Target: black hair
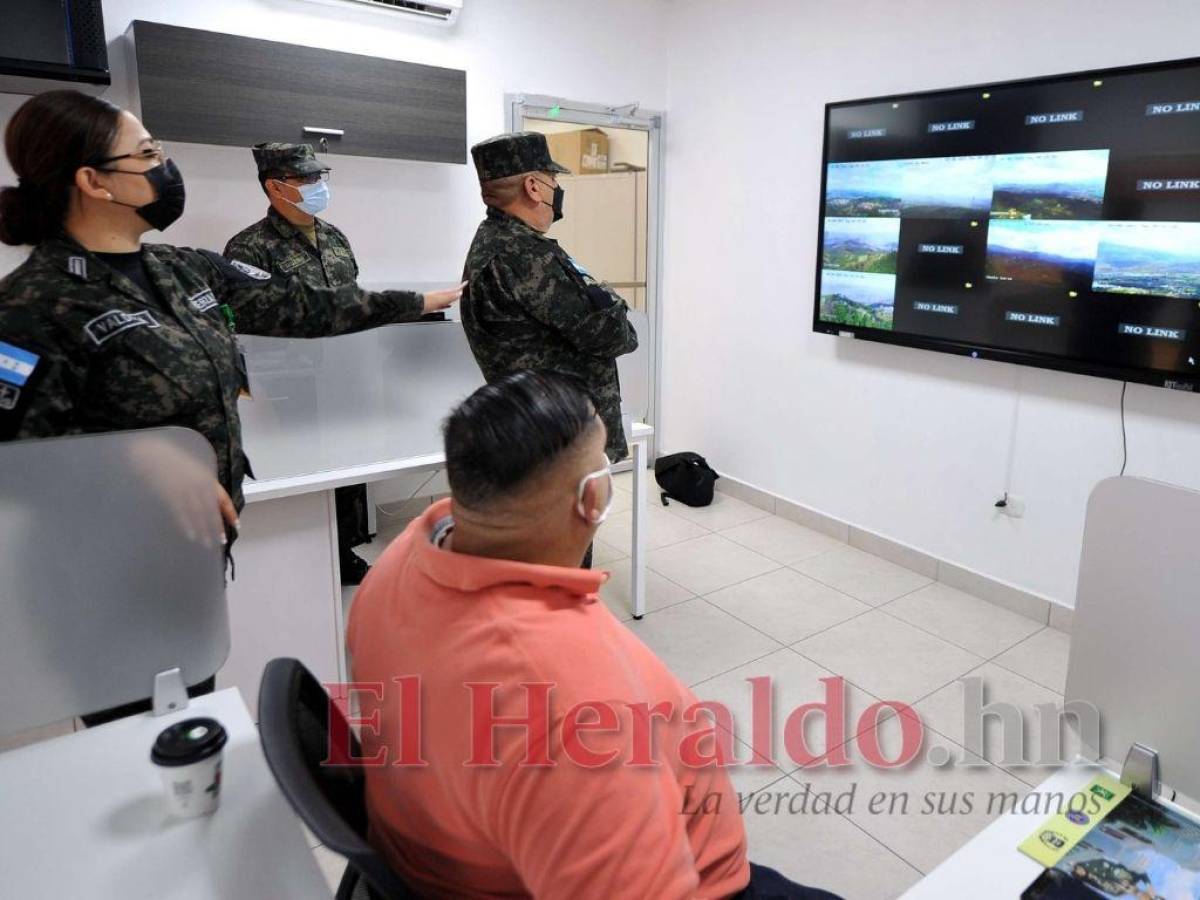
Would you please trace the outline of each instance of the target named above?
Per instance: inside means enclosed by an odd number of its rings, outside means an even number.
[[[450,413],[443,426],[447,474],[453,496],[468,507],[476,507],[510,494],[577,443],[595,423],[596,410],[582,384],[572,377],[552,372],[524,371],[506,376],[477,390]]]
[[[5,150],[11,166],[19,180],[18,185],[0,188],[0,241],[10,245],[37,244],[59,235],[62,231],[77,170],[107,156],[119,129],[121,110],[107,101],[72,90],[60,90],[39,94],[26,101],[12,116],[5,131]]]
[[[266,182],[270,180],[279,180],[287,177],[287,176],[277,171],[270,171],[266,172],[260,172],[258,175],[258,179],[261,187],[264,193],[267,193]]]

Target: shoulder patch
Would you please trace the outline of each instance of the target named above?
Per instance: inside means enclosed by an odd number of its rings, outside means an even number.
[[[229,264],[246,276],[261,281],[266,281],[272,279],[270,273],[251,265],[236,259],[229,259]]]
[[[144,326],[157,329],[160,325],[149,311],[144,310],[133,313],[120,310],[111,310],[87,322],[84,327],[85,334],[98,346],[120,333],[136,327]]]
[[[40,361],[40,355],[0,340],[0,384],[11,385],[9,393],[15,389],[19,396],[19,389],[27,383]],[[12,402],[15,406],[15,395]]]
[[[67,263],[69,273],[79,278],[87,280],[88,274],[87,259],[82,256],[75,255],[68,257]]]
[[[590,273],[576,260],[572,256],[567,256],[568,260],[577,273],[584,277],[588,277]]]

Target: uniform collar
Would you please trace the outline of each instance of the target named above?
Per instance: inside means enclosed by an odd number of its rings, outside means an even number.
[[[558,242],[535,229],[516,217],[495,207],[487,207],[487,219],[501,226],[520,234],[530,236],[553,243]]]
[[[411,547],[418,568],[436,583],[453,590],[472,593],[503,585],[525,585],[544,590],[564,591],[587,603],[597,600],[600,587],[608,578],[608,572],[602,571],[534,564],[465,555],[442,549],[431,542],[432,535],[439,522],[451,514],[451,500],[445,499],[430,506],[420,520]]]
[[[308,242],[299,229],[283,217],[274,207],[270,206],[268,210],[267,220],[281,237],[288,239],[298,239]],[[319,235],[323,234],[324,223],[322,219],[314,217],[314,227]]]
[[[102,281],[108,277],[109,271],[92,253],[80,245],[66,234],[39,244],[33,254],[40,262],[66,273],[76,280],[91,283]]]
[[[109,280],[119,286],[133,288],[132,284],[99,260],[96,256],[66,234],[44,242],[35,249],[34,254],[39,261],[67,274],[76,280],[86,283],[95,283]],[[150,244],[141,244],[140,251],[145,258],[159,261],[155,251],[160,248]],[[142,293],[134,288],[135,295],[140,297]]]

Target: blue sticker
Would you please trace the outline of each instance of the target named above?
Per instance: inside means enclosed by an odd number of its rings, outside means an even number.
[[[0,340],[0,380],[19,387],[24,387],[40,360],[40,356],[31,352],[4,342]]]

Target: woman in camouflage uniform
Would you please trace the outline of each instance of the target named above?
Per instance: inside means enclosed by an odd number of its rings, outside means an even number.
[[[201,516],[204,534],[225,542],[233,534],[243,502],[242,480],[251,471],[243,450],[237,402],[248,381],[234,332],[295,337],[319,337],[420,318],[421,313],[448,305],[454,299],[403,291],[367,292],[352,284],[335,288],[315,287],[293,278],[286,280],[208,251],[141,243],[144,232],[168,228],[184,210],[184,186],[179,171],[135,116],[103,100],[72,91],[54,91],[30,98],[12,117],[5,133],[5,150],[19,183],[0,190],[0,242],[34,246],[29,258],[0,282],[0,441],[171,425],[192,428],[208,439],[218,459],[210,510]]]

